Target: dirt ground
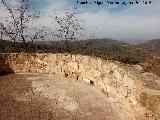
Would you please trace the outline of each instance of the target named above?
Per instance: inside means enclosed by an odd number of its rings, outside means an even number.
[[[58,75],[38,74],[13,74],[15,75],[0,76],[0,120],[120,120],[118,113],[117,115],[116,107],[109,101],[108,97],[92,86],[83,83],[69,78],[64,78],[66,77]]]

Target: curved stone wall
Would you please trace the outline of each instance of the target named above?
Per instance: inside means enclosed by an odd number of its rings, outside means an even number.
[[[159,77],[153,75],[148,73],[145,73],[136,67],[130,65],[126,65],[118,62],[110,61],[103,60],[99,58],[79,55],[63,54],[28,54],[22,53],[20,54],[2,54],[1,57],[3,57],[8,65],[16,72],[20,72],[44,73],[62,74],[66,77],[72,77],[76,80],[79,80],[83,82],[86,80],[93,81],[93,85],[100,90],[111,100],[118,106],[120,112],[127,114],[130,118],[137,119],[158,119],[160,116],[160,81]],[[125,116],[121,116],[122,118]]]

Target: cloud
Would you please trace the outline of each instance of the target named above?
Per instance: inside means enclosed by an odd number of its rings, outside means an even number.
[[[85,20],[86,26],[86,32],[89,36],[90,33],[94,33],[98,38],[104,38],[125,39],[140,39],[144,40],[145,39],[149,39],[160,38],[160,32],[159,34],[160,28],[160,22],[159,24],[160,19],[160,15],[158,14],[160,9],[159,2],[160,4],[159,0],[154,0],[151,5],[134,5],[131,7],[126,8],[126,9],[115,13],[103,8],[96,11],[87,10],[87,8],[83,8],[83,12],[82,13],[80,9],[76,10],[79,12],[79,16]],[[69,5],[69,0],[61,0],[57,2],[58,1],[52,0],[47,0],[50,5],[44,9],[45,13],[45,16],[41,20],[46,22],[44,23],[51,23],[47,22],[48,16],[52,16],[54,12],[50,12],[48,11],[53,11],[53,9],[58,11],[65,12],[68,8],[70,11],[71,7]]]
[[[149,16],[139,16],[126,14],[120,15],[115,15],[108,13],[105,11],[100,11],[96,13],[90,13],[92,12],[82,14],[83,18],[85,18],[87,22],[87,25],[88,31],[92,31],[96,33],[99,38],[103,37],[118,39],[148,39],[159,38],[160,36],[159,32],[160,30],[160,23],[159,25],[160,17],[158,16],[151,17]],[[98,31],[95,30],[98,29]]]

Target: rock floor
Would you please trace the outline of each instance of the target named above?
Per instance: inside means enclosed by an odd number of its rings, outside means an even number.
[[[116,106],[110,101],[109,101],[108,97],[92,86],[83,83],[69,78],[64,78],[66,77],[58,75],[36,74],[14,74],[16,75],[0,76],[0,120],[120,120],[119,116],[116,110]]]

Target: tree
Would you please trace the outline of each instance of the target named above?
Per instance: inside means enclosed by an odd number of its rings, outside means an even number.
[[[1,20],[0,29],[3,30],[6,35],[6,36],[10,37],[10,38],[14,43],[17,42],[21,42],[24,44],[26,52],[27,50],[28,52],[28,45],[33,43],[34,40],[39,39],[45,38],[45,37],[47,34],[45,30],[45,28],[43,25],[42,27],[38,26],[38,27],[33,24],[39,19],[40,15],[38,14],[33,14],[33,11],[31,7],[31,1],[29,0],[19,0],[15,1],[17,2],[16,6],[15,6],[10,3],[14,2],[11,0],[1,0],[0,3],[6,10],[8,13],[9,17],[5,18],[4,22],[3,20],[2,22]]]
[[[66,51],[67,52],[69,52],[69,42],[70,42],[77,39],[77,37],[83,35],[81,34],[82,30],[84,30],[83,24],[83,20],[82,19],[78,19],[77,14],[78,13],[72,12],[66,12],[64,17],[61,17],[57,15],[55,15],[54,19],[58,25],[60,27],[58,28],[57,29],[54,35],[54,36],[58,37],[60,39],[65,41]]]

